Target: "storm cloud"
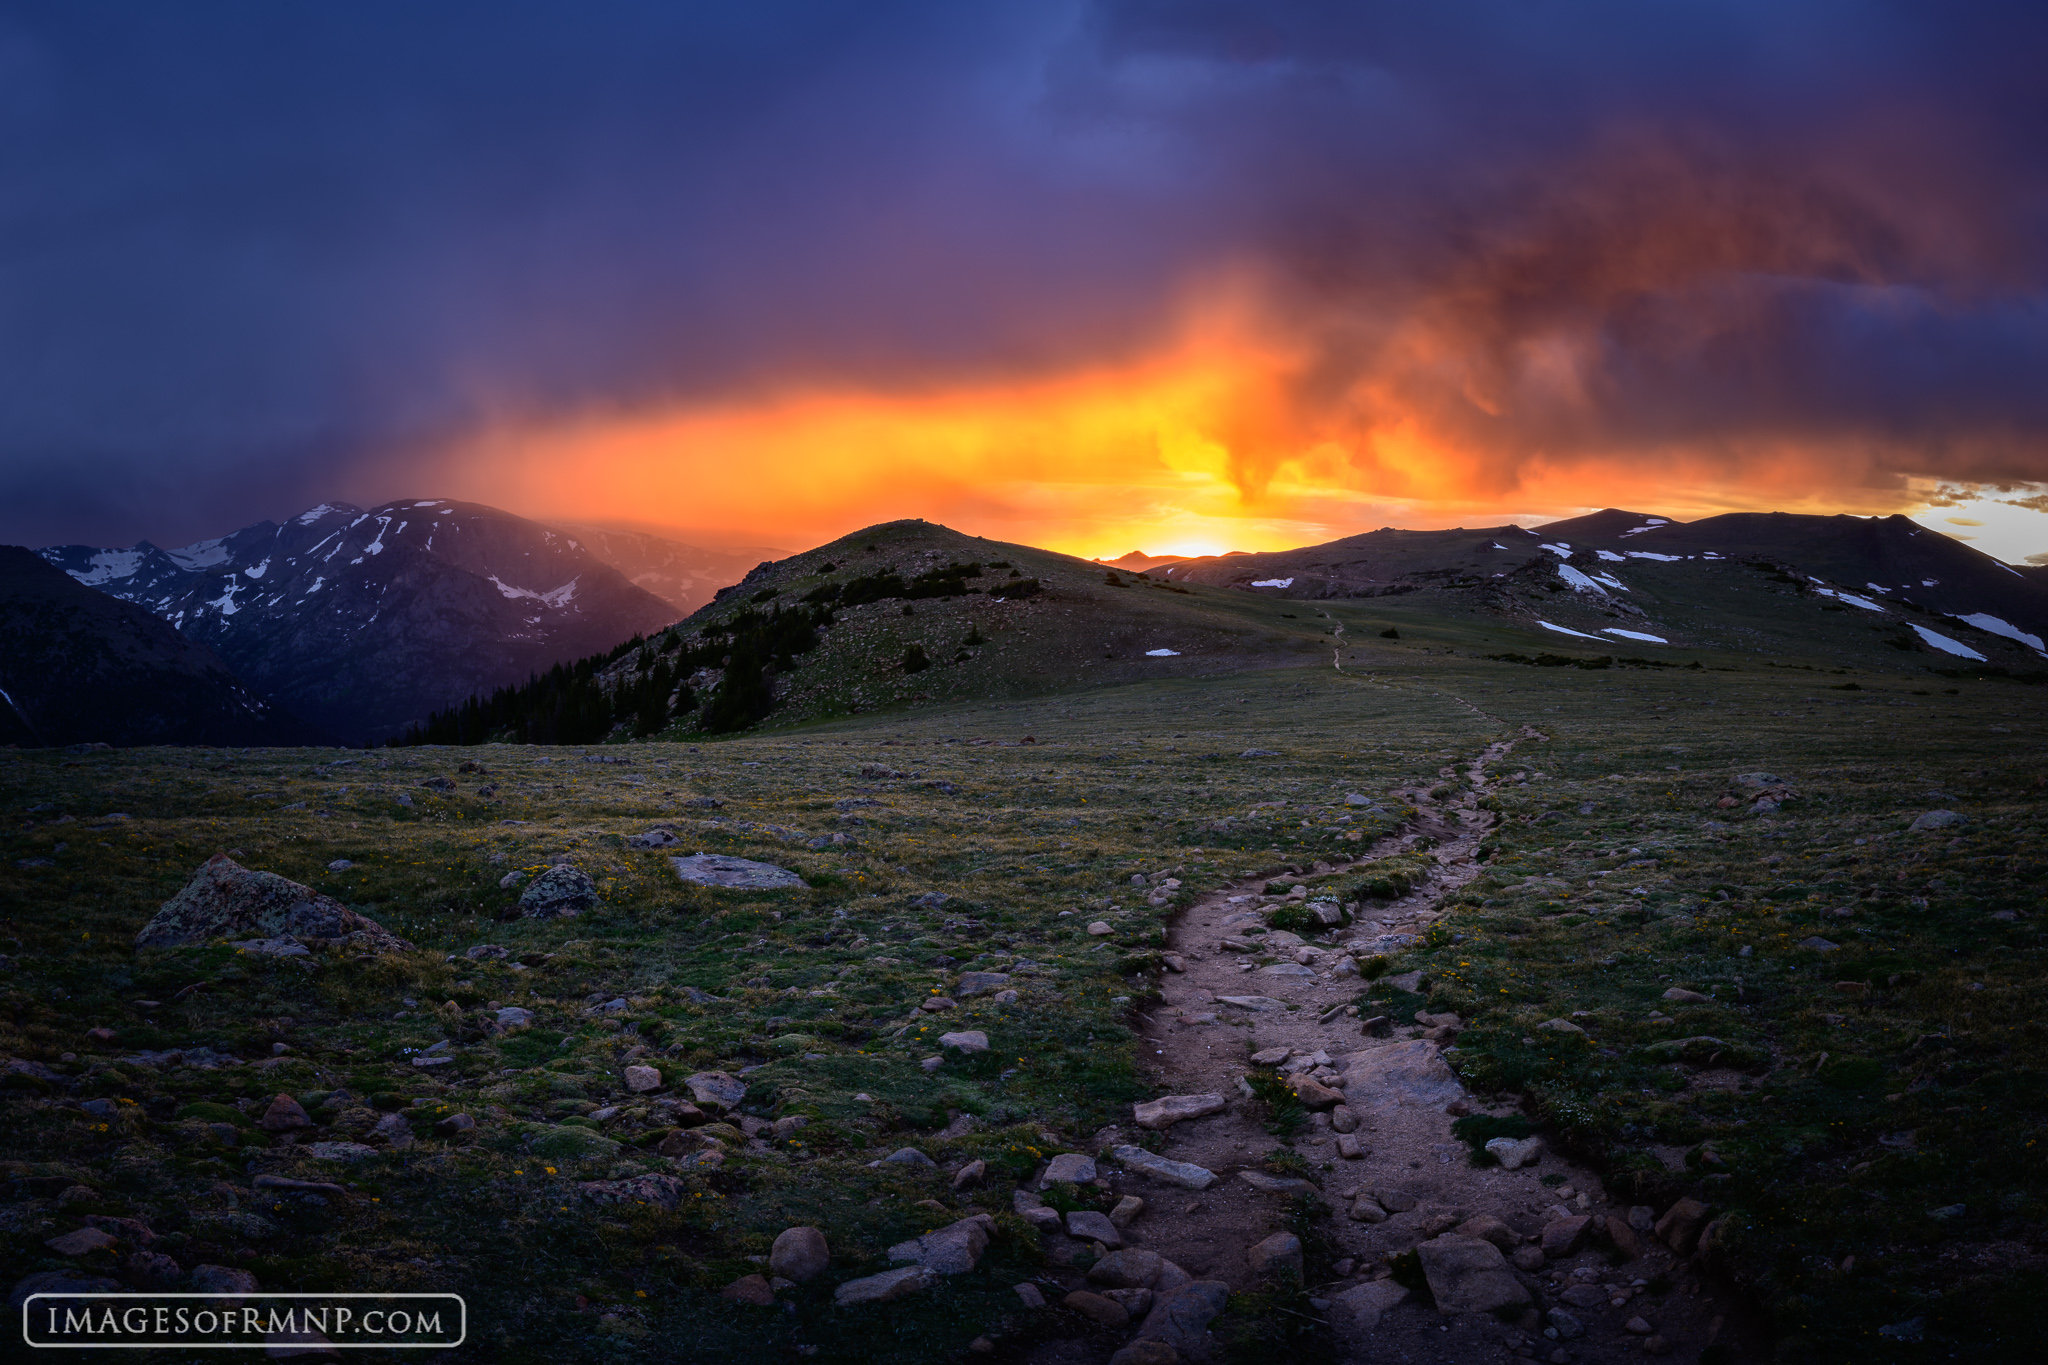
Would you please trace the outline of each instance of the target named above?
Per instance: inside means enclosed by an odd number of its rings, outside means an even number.
[[[1397,432],[1456,455],[1472,487],[1511,490],[1529,462],[1721,461],[1731,483],[1791,450],[1819,477],[1866,483],[1915,475],[2014,482],[2047,478],[2048,88],[2037,77],[2048,13],[2028,4],[1234,3],[497,3],[72,5],[0,10],[0,540],[178,541],[328,498],[415,494],[420,459],[507,419],[736,402],[803,382],[907,393],[1038,377],[1142,355],[1164,342],[1190,289],[1223,276],[1251,281],[1260,327],[1288,336],[1296,360],[1259,401],[1216,422],[1247,488],[1309,446],[1344,449],[1358,479],[1399,480],[1375,449]]]

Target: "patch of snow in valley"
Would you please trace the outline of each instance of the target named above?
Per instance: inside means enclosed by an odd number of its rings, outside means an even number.
[[[302,525],[308,525],[320,519],[329,513],[341,510],[333,505],[323,503],[304,512],[292,520],[297,524]]]
[[[1147,651],[1147,657],[1171,657],[1179,655],[1179,651],[1162,648]]]
[[[1620,628],[1602,628],[1602,633],[1637,641],[1669,644],[1668,640],[1651,634],[1627,630]]]
[[[1630,551],[1626,553],[1626,558],[1635,559],[1646,559],[1661,562],[1678,562],[1687,557],[1654,552]]]
[[[507,599],[531,598],[549,606],[558,608],[566,605],[574,599],[576,589],[581,576],[545,593],[536,592],[506,584],[494,575],[489,575],[490,580]],[[536,623],[540,618],[532,618]]]
[[[2001,619],[1986,613],[1979,612],[1966,615],[1954,615],[1954,618],[1981,630],[2019,642],[2038,652],[2044,652],[2044,643],[2041,637],[2022,630]]]
[[[1850,593],[1827,588],[1819,588],[1815,590],[1820,594],[1863,609],[1884,613],[1885,609],[1879,604],[1865,597]]]
[[[1540,545],[1539,548],[1557,555],[1560,559],[1568,558],[1572,550],[1568,543],[1551,543],[1547,542]]]
[[[1625,556],[1602,548],[1596,552],[1600,559],[1611,562],[1620,563],[1627,561]]]
[[[270,558],[266,557],[260,564],[243,570],[244,575],[253,580],[262,579],[271,562]]]
[[[128,578],[134,574],[143,557],[141,552],[133,550],[111,550],[94,553],[88,562],[92,567],[84,573],[72,572],[73,579],[87,586],[96,586],[108,582]]]
[[[224,545],[224,537],[194,543],[183,548],[164,551],[172,560],[188,570],[197,570],[218,565],[228,560],[229,552]]]
[[[1608,573],[1594,574],[1594,580],[1625,592],[1632,590]]]
[[[1866,589],[1883,594],[1888,594],[1892,589],[1873,583],[1866,583]]]
[[[1986,657],[1958,641],[1918,624],[1912,624],[1911,628],[1931,647],[1956,656],[1977,661],[1986,661]]]
[[[1599,636],[1580,632],[1545,621],[1539,619],[1537,624],[1548,630],[1574,637],[1604,643]]]
[[[1591,577],[1568,565],[1561,564],[1558,569],[1559,578],[1578,592],[1592,592],[1599,595],[1607,595],[1605,589]]]
[[[1497,542],[1492,542],[1492,548],[1502,550],[1506,550],[1509,548]]]
[[[1282,579],[1274,579],[1253,581],[1251,586],[1255,587],[1286,588],[1291,586],[1294,581],[1292,577]]]
[[[1667,519],[1659,518],[1650,518],[1642,525],[1621,533],[1625,536],[1632,536],[1656,529],[1667,524]]]

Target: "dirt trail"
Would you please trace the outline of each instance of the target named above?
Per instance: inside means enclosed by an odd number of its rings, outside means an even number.
[[[1537,1243],[1548,1223],[1578,1214],[1629,1220],[1630,1210],[1608,1198],[1595,1174],[1550,1152],[1518,1171],[1472,1167],[1466,1145],[1452,1135],[1453,1112],[1485,1112],[1436,1055],[1454,1034],[1395,1019],[1371,1036],[1345,1008],[1361,991],[1358,976],[1336,974],[1341,959],[1397,952],[1405,936],[1419,935],[1442,916],[1441,901],[1477,876],[1476,848],[1494,818],[1476,807],[1491,766],[1502,763],[1524,737],[1492,743],[1464,769],[1471,787],[1440,804],[1415,791],[1416,820],[1344,869],[1435,841],[1435,874],[1413,893],[1292,950],[1313,974],[1289,975],[1255,967],[1221,941],[1257,927],[1286,897],[1263,895],[1266,878],[1218,890],[1188,908],[1169,935],[1169,948],[1186,968],[1163,979],[1165,1001],[1145,1022],[1146,1060],[1157,1095],[1222,1094],[1229,1111],[1169,1128],[1161,1155],[1215,1171],[1218,1181],[1200,1193],[1125,1173],[1115,1188],[1147,1199],[1146,1211],[1125,1231],[1125,1243],[1157,1251],[1198,1278],[1226,1281],[1235,1291],[1258,1285],[1246,1251],[1282,1227],[1287,1193],[1263,1191],[1244,1179],[1273,1148],[1288,1145],[1314,1168],[1313,1181],[1336,1212],[1328,1225],[1350,1263],[1345,1279],[1309,1286],[1350,1360],[1463,1362],[1521,1357],[1555,1361],[1613,1361],[1663,1353],[1691,1361],[1723,1332],[1722,1311],[1706,1286],[1647,1231],[1639,1233],[1639,1255],[1611,1267],[1604,1244],[1545,1260]],[[1502,1222],[1492,1236],[1520,1261],[1533,1306],[1504,1320],[1480,1313],[1443,1314],[1411,1296],[1382,1313],[1353,1311],[1361,1301],[1390,1297],[1392,1288],[1338,1300],[1342,1292],[1389,1277],[1384,1259],[1484,1214]],[[1254,1069],[1251,1054],[1284,1047],[1293,1053],[1282,1072],[1306,1071],[1346,1090],[1345,1105],[1358,1115],[1356,1158],[1343,1156],[1328,1113],[1320,1113],[1286,1145],[1247,1115],[1240,1078]],[[1351,1213],[1361,1192],[1390,1210],[1381,1222],[1358,1221]],[[1297,1008],[1231,1005],[1230,997],[1265,997]],[[1104,1139],[1128,1143],[1138,1132],[1129,1122]],[[1651,1292],[1660,1275],[1672,1288]]]

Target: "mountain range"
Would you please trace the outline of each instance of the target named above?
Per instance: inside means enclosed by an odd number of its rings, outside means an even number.
[[[206,645],[186,637],[144,609],[82,586],[23,547],[0,546],[0,743],[39,747],[98,742],[127,746],[148,744],[291,745],[317,741],[318,731],[252,693]]]
[[[441,499],[405,500],[369,509],[325,503],[280,524],[266,521],[171,551],[143,542],[123,550],[71,545],[43,549],[42,557],[86,586],[144,608],[218,655],[252,691],[347,742],[373,742],[401,734],[433,709],[654,630],[676,619],[678,608],[633,582],[571,535],[483,505]]]

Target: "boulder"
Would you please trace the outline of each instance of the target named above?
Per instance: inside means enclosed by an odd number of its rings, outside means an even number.
[[[645,1065],[628,1065],[624,1070],[624,1079],[628,1090],[637,1093],[643,1093],[660,1089],[663,1083],[661,1073],[656,1067]]]
[[[1065,1224],[1068,1235],[1084,1241],[1099,1242],[1111,1249],[1121,1248],[1121,1232],[1107,1215],[1096,1211],[1075,1211],[1065,1214]]]
[[[532,1011],[524,1007],[508,1006],[495,1011],[496,1022],[502,1027],[508,1029],[522,1028],[531,1025],[535,1016]]]
[[[288,935],[303,944],[343,944],[375,952],[411,951],[414,945],[327,896],[276,874],[245,869],[225,855],[216,855],[205,863],[135,936],[137,948],[166,948],[206,942],[216,938],[275,940]]]
[[[10,1312],[19,1312],[30,1296],[37,1294],[94,1294],[119,1292],[125,1287],[118,1281],[101,1277],[80,1275],[67,1269],[32,1274],[17,1282],[8,1295],[7,1307]]]
[[[1411,1291],[1389,1279],[1355,1286],[1331,1297],[1326,1316],[1339,1341],[1349,1345],[1358,1353],[1368,1335],[1376,1329],[1383,1313],[1407,1300]]]
[[[1123,1307],[1132,1319],[1139,1319],[1148,1311],[1153,1298],[1153,1291],[1146,1288],[1105,1289],[1100,1296]]]
[[[881,1160],[887,1163],[919,1167],[935,1167],[938,1163],[918,1149],[906,1147],[897,1150]]]
[[[1967,817],[1949,810],[1931,810],[1921,814],[1914,819],[1909,826],[1909,832],[1922,832],[1959,826],[1967,823]]]
[[[890,1247],[886,1253],[891,1261],[910,1261],[936,1274],[955,1275],[973,1271],[986,1248],[995,1222],[989,1214],[976,1214],[934,1231]]]
[[[596,908],[600,901],[595,883],[579,869],[565,865],[551,868],[534,879],[521,894],[518,903],[521,912],[525,917],[540,918],[571,917]]]
[[[727,1301],[744,1303],[756,1306],[771,1306],[775,1303],[774,1291],[765,1277],[759,1274],[752,1274],[735,1279],[718,1291],[719,1297]]]
[[[1111,1251],[1088,1270],[1087,1279],[1091,1284],[1108,1289],[1152,1288],[1160,1276],[1165,1259],[1157,1252],[1137,1247]]]
[[[777,1236],[771,1248],[768,1262],[771,1273],[799,1284],[807,1282],[825,1271],[829,1267],[830,1255],[826,1237],[819,1228],[808,1226],[787,1228]]]
[[[937,1282],[939,1274],[922,1265],[912,1265],[843,1283],[834,1290],[834,1304],[841,1307],[893,1301],[924,1290]]]
[[[1084,1290],[1077,1290],[1067,1294],[1063,1300],[1064,1306],[1110,1328],[1120,1329],[1128,1325],[1129,1313],[1123,1306],[1092,1292]]]
[[[1503,1169],[1515,1170],[1538,1161],[1544,1150],[1544,1141],[1539,1135],[1518,1140],[1507,1137],[1499,1137],[1489,1140],[1483,1149],[1495,1157]]]
[[[719,854],[700,854],[692,856],[675,856],[669,860],[678,878],[686,883],[727,888],[755,890],[800,888],[806,885],[801,875],[775,865]]]
[[[1260,996],[1217,996],[1217,1002],[1252,1012],[1281,1012],[1286,1010],[1285,1002],[1270,997]]]
[[[1291,1234],[1282,1232],[1273,1234],[1248,1248],[1246,1252],[1247,1265],[1253,1274],[1263,1277],[1277,1276],[1284,1273],[1299,1278],[1302,1272],[1302,1247],[1299,1238]]]
[[[1576,1252],[1583,1241],[1591,1224],[1592,1219],[1584,1214],[1553,1219],[1544,1225],[1541,1234],[1541,1246],[1546,1256],[1552,1259],[1560,1259]]]
[[[1090,1156],[1078,1153],[1060,1153],[1052,1158],[1042,1179],[1041,1187],[1059,1183],[1081,1184],[1094,1181],[1097,1177],[1096,1163]]]
[[[1452,1229],[1456,1234],[1489,1242],[1510,1254],[1521,1243],[1521,1238],[1513,1229],[1496,1217],[1482,1214],[1466,1220]]]
[[[642,850],[668,848],[681,842],[670,828],[658,826],[638,835],[628,836],[625,842],[627,847]]]
[[[1206,1354],[1208,1324],[1226,1307],[1230,1289],[1225,1282],[1213,1280],[1194,1280],[1171,1291],[1155,1290],[1154,1304],[1137,1333],[1139,1339],[1166,1343],[1185,1357]]]
[[[44,1245],[60,1256],[71,1257],[84,1256],[96,1251],[111,1249],[119,1244],[119,1239],[104,1230],[94,1227],[86,1227],[45,1240]]]
[[[1465,1095],[1460,1081],[1441,1058],[1438,1048],[1427,1040],[1413,1039],[1349,1054],[1340,1060],[1345,1077],[1344,1096],[1352,1109],[1368,1103],[1440,1108]]]
[[[313,1121],[296,1099],[289,1095],[281,1093],[275,1096],[257,1121],[257,1125],[267,1131],[282,1132],[311,1127]]]
[[[1608,1215],[1605,1219],[1605,1229],[1616,1250],[1629,1260],[1639,1259],[1645,1250],[1639,1234],[1624,1218]]]
[[[978,1030],[966,1030],[945,1033],[939,1036],[939,1044],[944,1048],[951,1048],[967,1054],[986,1052],[991,1048],[986,1032]]]
[[[1360,1125],[1360,1118],[1356,1111],[1344,1104],[1339,1104],[1330,1110],[1331,1129],[1340,1135],[1354,1133]]]
[[[1145,1200],[1135,1195],[1127,1195],[1121,1197],[1109,1213],[1110,1220],[1119,1228],[1128,1227],[1142,1212],[1145,1206]]]
[[[714,1107],[720,1111],[730,1110],[738,1105],[747,1092],[746,1084],[728,1073],[720,1071],[693,1073],[682,1082],[697,1106]]]
[[[1195,1164],[1167,1159],[1133,1145],[1114,1146],[1110,1154],[1127,1169],[1162,1182],[1199,1191],[1207,1189],[1217,1178],[1214,1172]]]
[[[1013,1285],[1013,1290],[1026,1308],[1034,1310],[1044,1309],[1046,1302],[1042,1290],[1033,1283],[1026,1281]]]
[[[1316,1192],[1316,1186],[1304,1178],[1275,1176],[1262,1171],[1243,1169],[1238,1172],[1239,1178],[1243,1183],[1263,1193],[1290,1195]]]
[[[1663,993],[1662,1000],[1681,1003],[1713,1003],[1712,996],[1688,989],[1673,986]]]
[[[1681,1257],[1691,1255],[1699,1239],[1700,1231],[1707,1221],[1708,1207],[1693,1198],[1681,1198],[1657,1220],[1654,1230],[1656,1236]]]
[[[680,1207],[689,1191],[680,1178],[664,1174],[645,1174],[616,1180],[581,1182],[578,1188],[585,1197],[602,1204],[650,1205],[672,1212]]]
[[[1369,1224],[1377,1224],[1385,1222],[1389,1216],[1387,1211],[1369,1194],[1360,1194],[1353,1203],[1350,1213],[1351,1219]]]
[[[1289,1078],[1289,1084],[1303,1108],[1313,1111],[1328,1110],[1341,1103],[1345,1097],[1343,1092],[1323,1085],[1308,1074],[1299,1074]]]
[[[1134,1118],[1139,1127],[1156,1131],[1168,1129],[1177,1122],[1209,1116],[1225,1111],[1226,1103],[1222,1095],[1214,1093],[1168,1096],[1134,1105]]]
[[[1010,977],[1007,973],[971,971],[961,973],[954,989],[955,997],[966,998],[990,991],[999,990],[1010,982]]]
[[[232,1302],[240,1303],[239,1296],[259,1292],[261,1288],[256,1276],[248,1270],[211,1264],[200,1264],[192,1269],[188,1282],[191,1291],[226,1297]]]
[[[965,1189],[977,1184],[986,1177],[987,1169],[986,1160],[976,1159],[963,1166],[951,1179],[950,1187],[955,1190]]]
[[[1165,1341],[1140,1338],[1114,1353],[1109,1359],[1108,1365],[1181,1365],[1183,1358],[1176,1348]]]
[[[1416,1249],[1431,1293],[1442,1313],[1493,1313],[1502,1309],[1527,1304],[1531,1298],[1498,1249],[1491,1242],[1456,1236],[1441,1236],[1420,1244]]]

